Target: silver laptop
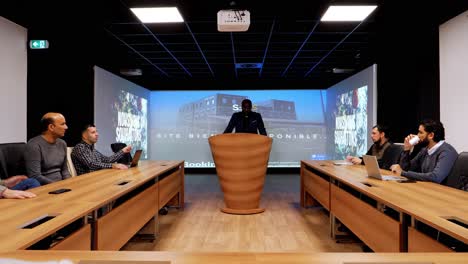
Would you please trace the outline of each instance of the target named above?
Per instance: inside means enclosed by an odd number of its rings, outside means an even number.
[[[397,176],[389,175],[383,175],[381,174],[378,162],[376,156],[368,155],[364,155],[363,158],[368,175],[368,177],[370,177],[381,180],[386,181],[404,181],[408,179],[406,178]]]

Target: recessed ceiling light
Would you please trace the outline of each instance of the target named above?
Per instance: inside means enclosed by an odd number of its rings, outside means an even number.
[[[122,75],[129,76],[141,76],[142,74],[142,70],[137,68],[135,69],[121,69],[120,72]]]
[[[338,68],[334,68],[333,67],[332,72],[336,74],[346,73],[350,73],[354,71],[354,69]]]
[[[177,7],[162,7],[160,8],[130,8],[131,11],[139,18],[142,23],[164,23],[185,22],[181,15]]]
[[[373,5],[371,6],[330,6],[323,16],[322,15],[321,21],[362,21],[378,6]]]

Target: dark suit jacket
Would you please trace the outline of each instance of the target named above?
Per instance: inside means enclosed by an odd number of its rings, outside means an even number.
[[[235,127],[236,133],[252,133],[257,134],[258,132],[263,135],[267,135],[261,115],[259,113],[253,112],[248,113],[247,117],[245,117],[243,112],[238,112],[233,114],[227,127],[223,133],[231,133]],[[244,121],[245,118],[245,123]]]

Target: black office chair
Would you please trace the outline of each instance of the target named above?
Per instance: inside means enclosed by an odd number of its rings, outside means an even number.
[[[20,142],[22,143],[8,143],[0,144],[0,178],[5,179],[11,176],[18,175],[25,175],[26,171],[24,157],[24,152],[26,147],[26,143]]]
[[[468,152],[461,152],[452,168],[452,169],[444,184],[450,187],[463,190],[468,192]]]
[[[130,164],[132,160],[132,157],[130,153],[127,153],[123,155],[117,162],[123,164]],[[113,152],[115,153],[119,151],[128,145],[124,144],[126,143],[116,142],[118,143],[113,143],[110,145]]]
[[[392,144],[388,150],[386,150],[390,153],[388,154],[391,158],[391,163],[389,167],[394,164],[399,164],[400,159],[402,151],[404,150],[403,145],[399,144]]]

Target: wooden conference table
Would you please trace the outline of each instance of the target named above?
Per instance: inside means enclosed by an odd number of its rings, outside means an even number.
[[[382,253],[378,254],[360,253],[297,253],[293,252],[289,253],[244,253],[238,252],[228,253],[162,252],[114,251],[112,252],[106,251],[15,251],[13,252],[0,252],[0,259],[11,258],[33,261],[41,261],[69,259],[76,264],[109,264],[113,263],[120,264],[166,264],[171,263],[175,264],[182,263],[186,264],[209,263],[238,264],[243,263],[247,264],[264,263],[272,264],[277,263],[338,264],[375,264],[379,263],[394,264],[465,264],[468,257],[468,253]]]
[[[468,243],[468,229],[462,225],[468,223],[468,192],[466,192],[430,182],[402,183],[391,181],[383,181],[367,177],[367,173],[364,166],[358,165],[334,165],[333,161],[301,161],[301,190],[300,198],[301,206],[305,207],[320,204],[330,212],[330,225],[332,237],[334,236],[335,228],[335,217],[339,220],[364,242],[368,246],[377,252],[437,252],[450,251],[452,250],[419,230],[421,226],[426,226],[433,230],[444,234],[463,243]],[[386,213],[391,208],[393,214]],[[392,173],[388,171],[380,170],[384,173]],[[455,223],[450,221],[455,219]]]
[[[31,199],[18,200],[8,199],[0,199],[0,250],[8,250],[27,249],[43,239],[64,228],[73,228],[74,232],[50,249],[71,250],[118,250],[149,221],[157,216],[158,210],[167,204],[183,207],[184,203],[184,161],[140,161],[139,166],[125,170],[118,170],[106,169],[82,175],[36,188],[31,190],[38,197]],[[50,194],[48,192],[62,188],[68,188],[72,191],[59,194]],[[52,218],[32,228],[23,228],[38,220]],[[157,226],[158,219],[154,219]]]

